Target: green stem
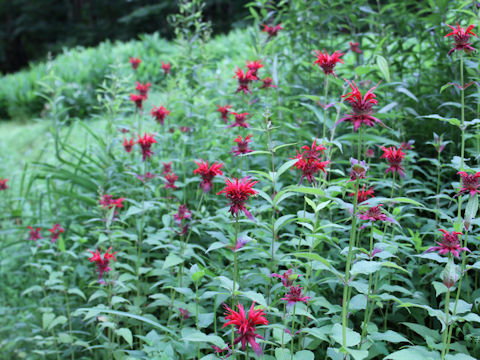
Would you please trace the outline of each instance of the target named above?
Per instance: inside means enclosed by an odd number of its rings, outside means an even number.
[[[328,75],[325,75],[324,88],[324,109],[323,128],[323,134],[322,139],[326,139],[326,132],[327,114],[328,94]]]
[[[233,310],[236,299],[235,291],[237,280],[237,255],[236,246],[238,241],[239,221],[238,215],[236,215],[235,218],[235,227],[234,252],[234,260],[233,277],[232,298],[231,305]],[[234,339],[234,327],[232,324],[231,346],[233,358],[234,360],[236,357]]]
[[[291,330],[291,345],[290,350],[291,356],[291,360],[293,360],[294,353],[293,352],[294,343],[295,327],[295,320],[296,302],[294,305],[292,321]]]
[[[369,320],[368,316],[369,312],[369,308],[371,292],[372,282],[372,274],[369,274],[369,281],[368,286],[367,301],[364,315],[364,319],[362,327],[361,338],[361,340],[359,344],[359,348],[361,348],[364,339],[366,335],[367,329],[368,324]],[[374,228],[372,223],[371,227],[370,238],[370,257],[373,252],[373,232]],[[371,260],[373,260],[372,257]]]
[[[362,126],[360,126],[359,131],[359,138],[357,152],[357,160],[359,161],[361,160],[362,148],[362,140],[363,130]]]
[[[442,347],[441,360],[444,360],[445,358],[447,346],[447,336],[449,325],[449,310],[450,292],[450,288],[448,288],[445,301],[445,309],[444,307],[446,323],[445,326],[446,326],[442,337]]]

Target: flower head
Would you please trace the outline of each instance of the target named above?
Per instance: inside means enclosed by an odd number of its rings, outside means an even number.
[[[269,274],[271,278],[272,277],[280,278],[284,287],[289,288],[294,284],[292,283],[302,275],[292,273],[294,269],[290,268],[282,274],[281,275],[276,273]]]
[[[269,40],[273,37],[277,36],[279,31],[283,29],[280,24],[273,26],[268,26],[264,24],[263,26],[263,30],[262,31],[267,33],[268,35],[268,40]]]
[[[115,257],[116,252],[109,254],[111,253],[109,253],[112,248],[110,247],[105,253],[102,258],[101,253],[97,250],[94,252],[90,250],[87,250],[93,255],[89,259],[90,262],[95,262],[97,267],[96,269],[99,275],[98,277],[99,281],[100,283],[101,281],[104,273],[107,272],[111,271],[111,269],[109,265],[111,258],[115,261],[117,261]]]
[[[37,228],[33,228],[32,226],[27,226],[27,227],[29,230],[29,235],[28,240],[31,240],[36,241],[42,238],[43,238],[40,232],[42,229],[41,227]]]
[[[357,203],[362,203],[368,199],[370,197],[374,197],[374,192],[373,188],[368,188],[367,190],[364,184],[361,190],[360,188],[356,193],[357,197]],[[349,196],[353,196],[356,194],[354,193],[350,193]]]
[[[317,145],[315,139],[311,146],[302,146],[302,152],[297,151],[297,156],[291,159],[297,159],[297,161],[292,168],[296,168],[302,172],[302,176],[299,183],[303,183],[302,182],[305,177],[311,183],[315,181],[315,175],[320,171],[326,172],[325,168],[331,161],[320,161],[324,150],[327,149],[322,145]]]
[[[234,122],[230,125],[227,127],[240,127],[247,128],[251,126],[246,122],[248,114],[249,115],[251,115],[247,112],[242,113],[232,112],[230,113],[234,115]]]
[[[222,120],[223,120],[225,124],[228,122],[228,115],[230,111],[229,109],[231,109],[231,106],[227,104],[228,105],[223,106],[217,105],[217,112],[220,112]]]
[[[135,103],[136,107],[141,110],[143,109],[143,102],[146,98],[144,96],[136,94],[130,94],[130,100]]]
[[[402,150],[402,147],[396,148],[392,146],[388,148],[382,146],[381,148],[385,153],[380,157],[387,160],[390,166],[386,169],[385,173],[391,172],[393,173],[398,172],[400,176],[404,176],[404,169],[401,163],[404,158],[405,154]]]
[[[480,194],[480,172],[478,172],[474,174],[469,174],[465,172],[461,171],[457,173],[457,174],[461,175],[462,187],[460,191],[456,196],[458,196],[464,193],[469,193],[473,197],[476,193]]]
[[[191,211],[187,208],[186,204],[183,204],[179,206],[178,211],[175,215],[174,213],[174,218],[178,225],[182,225],[181,224],[184,219],[191,219]]]
[[[308,296],[303,296],[302,290],[303,288],[298,285],[296,286],[290,286],[289,290],[285,297],[279,300],[283,300],[287,301],[287,307],[294,305],[298,302],[303,302],[307,304],[310,297]]]
[[[251,152],[254,151],[250,149],[248,144],[252,141],[251,140],[252,134],[248,134],[244,140],[240,134],[236,139],[232,140],[238,145],[234,146],[230,152],[234,154],[234,156],[237,156],[242,154],[246,154]]]
[[[224,327],[233,325],[239,336],[233,340],[235,345],[241,342],[242,346],[242,350],[245,350],[248,342],[258,356],[262,356],[262,350],[260,346],[256,341],[257,338],[263,339],[263,337],[256,333],[256,325],[268,325],[268,320],[264,317],[265,313],[261,310],[255,310],[254,308],[255,302],[253,302],[247,316],[242,304],[238,304],[238,313],[225,304],[224,307],[226,311],[225,315],[225,319],[229,321],[222,326]]]
[[[263,66],[265,65],[261,64],[261,60],[258,60],[254,61],[247,61],[246,65],[250,72],[253,78],[254,76],[256,81],[257,79],[258,81],[257,73],[260,68],[265,67]]]
[[[188,310],[183,308],[179,308],[180,315],[184,320],[189,318],[190,316],[190,314]]]
[[[143,84],[137,81],[136,84],[137,84],[135,89],[139,92],[140,95],[144,97],[144,99],[147,99],[148,93],[149,90],[152,84],[148,82],[145,84]]]
[[[373,112],[372,106],[378,104],[378,102],[375,98],[374,90],[375,90],[377,86],[373,87],[366,92],[364,97],[358,89],[354,81],[351,82],[347,80],[347,82],[353,91],[341,97],[347,98],[345,99],[351,106],[352,112],[338,120],[335,125],[341,122],[347,121],[352,123],[354,127],[354,131],[358,130],[362,124],[372,127],[377,123],[385,127],[385,125],[376,117],[372,116]]]
[[[358,178],[359,179],[364,179],[367,171],[368,171],[369,167],[366,163],[365,161],[359,161],[353,158],[350,158],[351,166],[350,177],[350,181],[354,181]]]
[[[3,191],[8,189],[9,187],[5,184],[10,180],[8,179],[1,179],[0,177],[0,191]]]
[[[252,181],[247,177],[241,179],[233,178],[231,179],[225,178],[226,186],[224,189],[217,193],[217,195],[224,193],[227,198],[230,202],[230,213],[234,216],[238,216],[238,211],[243,211],[249,219],[254,219],[250,212],[246,209],[245,204],[249,197],[258,193],[253,187],[259,181]]]
[[[462,233],[453,231],[450,233],[443,229],[438,229],[443,233],[442,242],[436,242],[439,246],[430,247],[425,251],[426,253],[436,251],[441,255],[444,255],[450,253],[459,259],[459,253],[463,251],[471,251],[465,247],[461,247],[458,235],[463,235]]]
[[[145,182],[154,178],[158,175],[155,174],[150,172],[146,172],[146,173],[142,175],[138,174],[135,174],[135,175],[140,181]]]
[[[178,188],[175,184],[175,183],[178,179],[178,177],[175,173],[171,172],[173,173],[168,173],[165,175],[166,185],[165,183],[165,188],[177,189]]]
[[[164,63],[163,61],[161,61],[162,65],[161,67],[164,72],[165,76],[166,74],[170,74],[171,70],[171,64],[167,62],[168,63]]]
[[[121,198],[115,199],[110,195],[108,194],[104,194],[99,201],[99,203],[102,207],[106,209],[110,209],[114,208],[118,209],[123,207],[123,202],[126,198]]]
[[[59,238],[60,234],[65,232],[64,228],[63,228],[57,223],[50,229],[47,230],[50,231],[51,235],[51,242],[53,243]]]
[[[223,175],[221,168],[224,165],[221,163],[213,162],[209,168],[209,163],[202,160],[199,162],[196,161],[198,168],[193,171],[194,174],[198,174],[202,177],[202,181],[200,184],[200,188],[205,192],[209,192],[213,186],[212,182],[213,178],[217,175]]]
[[[238,87],[236,91],[236,93],[242,91],[246,94],[251,92],[249,86],[251,82],[257,80],[257,77],[253,75],[251,71],[249,70],[245,73],[241,68],[237,68],[237,69],[233,78],[237,78],[238,80]]]
[[[123,145],[126,152],[129,153],[131,152],[134,145],[135,145],[135,141],[134,138],[132,138],[128,141],[125,137]]]
[[[368,148],[367,150],[366,148],[365,155],[367,158],[371,158],[375,157],[375,150],[372,148]]]
[[[141,148],[143,161],[145,161],[148,156],[149,160],[153,154],[153,151],[151,151],[151,147],[153,143],[157,143],[158,142],[154,139],[154,135],[150,134],[144,133],[143,139],[140,135],[138,141],[137,139],[137,144],[139,144]]]
[[[361,220],[372,221],[370,222],[380,221],[384,222],[386,221],[394,223],[396,223],[396,221],[388,216],[382,212],[381,208],[382,204],[373,207],[371,207],[367,210],[358,214],[358,216]]]
[[[131,58],[129,60],[131,65],[134,70],[136,70],[141,62],[140,58],[129,57]]]
[[[400,146],[400,148],[404,149],[405,150],[411,150],[415,147],[413,145],[415,142],[415,140],[410,140],[407,142],[402,142]]]
[[[457,23],[457,28],[447,24],[453,31],[444,36],[446,37],[453,36],[454,38],[454,47],[448,52],[448,56],[455,51],[462,50],[469,54],[473,51],[477,50],[471,46],[470,39],[471,35],[476,37],[477,35],[471,31],[475,25],[469,25],[466,29],[462,27]]]
[[[155,105],[151,111],[151,115],[155,118],[156,121],[162,125],[164,125],[164,121],[166,116],[170,114],[170,111],[168,110],[163,106],[158,107],[158,109]]]
[[[360,48],[359,50],[359,42],[349,42],[350,47],[350,51],[360,54],[364,53],[363,52]]]
[[[276,88],[279,86],[273,84],[273,79],[271,77],[267,77],[263,79],[261,79],[262,83],[261,89]]]
[[[332,74],[332,75],[336,76],[334,72],[334,70],[336,63],[344,63],[342,59],[339,58],[344,54],[339,51],[335,51],[332,55],[328,55],[327,51],[325,50],[324,49],[324,53],[320,51],[316,50],[317,51],[314,51],[317,57],[317,59],[314,63],[314,65],[318,64],[322,69],[326,75]]]
[[[162,174],[164,175],[170,173],[171,173],[172,169],[172,162],[168,162],[170,163],[162,163],[163,165],[163,169]]]

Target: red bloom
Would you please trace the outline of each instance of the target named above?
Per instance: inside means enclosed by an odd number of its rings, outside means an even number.
[[[459,259],[459,252],[466,251],[471,252],[467,247],[461,247],[458,235],[463,235],[462,233],[453,231],[450,233],[443,229],[438,229],[444,234],[441,242],[435,242],[440,246],[431,247],[425,251],[426,253],[436,251],[438,251],[440,255],[444,255],[450,253]]]
[[[220,112],[222,120],[225,122],[225,125],[228,121],[228,115],[230,111],[228,110],[232,107],[230,105],[226,105],[223,107],[219,105],[217,105],[217,112]]]
[[[165,76],[166,74],[170,74],[171,70],[171,64],[167,62],[168,63],[164,63],[163,61],[161,61],[162,65],[161,67],[164,72]]]
[[[263,27],[264,27],[262,31],[268,33],[268,40],[270,40],[270,38],[277,36],[279,31],[283,29],[281,26],[281,24],[277,24],[279,25],[271,26],[263,25]]]
[[[118,209],[123,207],[123,202],[126,198],[121,198],[115,199],[110,195],[108,194],[104,194],[99,201],[99,203],[103,208],[110,209],[114,208]]]
[[[354,81],[351,82],[346,80],[353,91],[341,97],[347,98],[345,100],[351,104],[352,113],[348,114],[337,121],[336,125],[341,122],[347,121],[353,123],[355,132],[363,124],[372,127],[377,123],[383,126],[385,126],[379,119],[372,116],[373,112],[372,107],[379,103],[375,98],[376,96],[373,91],[375,90],[377,86],[375,86],[368,90],[363,97],[361,93],[358,89]]]
[[[251,126],[246,122],[248,114],[249,115],[251,115],[247,112],[243,113],[230,112],[234,115],[234,122],[230,125],[227,127],[240,127],[247,128]]]
[[[147,157],[150,159],[153,153],[151,150],[151,147],[153,143],[157,143],[158,142],[154,139],[154,135],[147,134],[145,133],[142,139],[141,135],[137,141],[137,145],[138,143],[141,147],[143,161],[145,161]]]
[[[162,174],[166,174],[171,173],[171,170],[172,162],[168,162],[170,163],[162,163],[163,165],[163,169]]]
[[[362,213],[359,213],[358,217],[362,220],[373,221],[371,222],[380,221],[386,221],[394,223],[398,223],[393,219],[389,217],[388,217],[383,213],[382,212],[381,208],[382,204],[377,205],[379,206],[375,206],[370,208],[366,211]]]
[[[168,110],[163,106],[158,107],[158,109],[155,105],[151,111],[151,115],[154,116],[156,121],[162,125],[164,125],[164,121],[165,117],[171,113],[169,110]]]
[[[30,231],[29,232],[29,236],[28,240],[31,240],[36,241],[39,239],[43,238],[40,233],[40,230],[41,232],[42,228],[36,228],[36,229],[31,226],[27,226],[27,227]]]
[[[241,342],[242,346],[242,350],[245,350],[248,342],[258,356],[262,356],[262,350],[260,346],[256,341],[256,338],[264,339],[263,337],[256,333],[256,329],[255,326],[260,325],[268,325],[268,320],[264,317],[265,313],[261,310],[255,310],[254,308],[255,302],[253,302],[249,310],[247,318],[244,308],[242,304],[238,304],[239,311],[237,312],[232,309],[225,304],[224,307],[226,309],[225,318],[228,322],[223,325],[223,328],[230,325],[234,325],[239,336],[233,340],[235,345]]]
[[[144,97],[144,99],[147,99],[148,91],[152,84],[151,83],[141,84],[141,83],[137,81],[136,84],[137,84],[135,89],[138,91],[140,95]]]
[[[349,42],[350,47],[350,51],[360,54],[364,53],[363,52],[360,48],[359,50],[359,43],[357,42]]]
[[[386,173],[390,172],[391,171],[393,173],[398,172],[400,176],[404,176],[404,169],[401,164],[402,161],[405,155],[406,154],[402,152],[402,146],[397,149],[393,146],[388,148],[382,146],[381,148],[384,152],[384,154],[380,157],[387,160],[390,166],[389,167],[386,171]]]
[[[365,156],[368,158],[372,158],[375,157],[375,150],[372,148],[368,148],[365,152]]]
[[[454,37],[455,45],[448,53],[448,55],[458,50],[462,50],[469,54],[473,51],[477,51],[471,45],[469,41],[472,34],[475,38],[477,35],[471,31],[475,25],[469,25],[466,30],[457,23],[457,28],[451,26],[447,24],[453,31],[444,36],[447,37],[452,36]]]
[[[368,199],[370,197],[374,197],[374,192],[373,188],[370,188],[366,189],[364,184],[362,188],[356,192],[357,196],[357,203],[362,203]],[[354,193],[350,193],[349,196],[353,196],[356,194]]]
[[[136,70],[141,62],[143,62],[138,58],[129,57],[131,58],[129,60],[133,69]]]
[[[461,175],[462,185],[462,187],[460,191],[456,196],[460,195],[464,193],[469,193],[473,197],[476,193],[480,194],[480,172],[478,172],[474,174],[469,174],[465,172],[461,171],[457,173],[457,174]]]
[[[302,290],[303,288],[299,285],[295,286],[291,286],[288,293],[284,296],[286,297],[279,299],[287,301],[287,307],[294,305],[298,302],[303,302],[307,304],[308,304],[308,300],[312,297],[307,296],[303,296]]]
[[[111,254],[109,252],[112,248],[110,247],[105,253],[102,259],[102,257],[101,253],[97,250],[94,252],[90,250],[88,250],[92,255],[92,257],[88,259],[91,262],[95,262],[96,264],[97,269],[96,269],[99,274],[99,282],[102,282],[102,278],[104,273],[110,271],[109,263],[111,259],[117,261],[115,257],[116,252],[115,252]]]
[[[246,65],[250,72],[253,78],[254,76],[256,81],[257,79],[258,81],[257,72],[258,70],[264,66],[265,65],[261,64],[261,60],[257,60],[255,61],[247,61]]]
[[[261,80],[263,84],[262,83],[261,89],[275,88],[279,87],[273,84],[273,79],[270,77],[268,77]]]
[[[306,146],[302,147],[303,152],[301,153],[297,150],[297,156],[291,159],[297,159],[297,162],[291,167],[302,171],[302,175],[300,182],[301,184],[305,176],[310,183],[314,182],[316,173],[320,171],[326,172],[325,168],[331,161],[320,161],[322,153],[326,148],[322,145],[316,145],[316,141],[315,139],[311,146],[312,147]]]
[[[9,187],[5,184],[10,180],[8,179],[1,179],[0,177],[0,191],[7,190]]]
[[[47,230],[51,232],[51,242],[53,243],[59,238],[60,234],[65,232],[65,230],[57,223],[50,229]]]
[[[174,213],[174,218],[178,225],[181,225],[183,219],[191,219],[191,212],[187,207],[185,204],[183,204],[179,206],[178,211],[175,215]]]
[[[128,141],[125,137],[123,145],[126,152],[129,153],[131,152],[134,145],[135,145],[135,141],[134,138],[132,138]]]
[[[130,132],[130,130],[126,128],[121,128],[119,129],[118,130],[118,131],[124,134]]]
[[[174,173],[169,173],[165,175],[166,185],[165,183],[165,188],[177,189],[178,188],[175,184],[175,183],[178,179],[178,176]]]
[[[142,175],[138,174],[135,174],[135,175],[140,181],[144,182],[152,179],[156,177],[157,175],[150,172],[146,172],[146,173]]]
[[[314,65],[317,64],[320,66],[326,75],[331,74],[335,76],[334,69],[337,62],[340,63],[344,63],[342,59],[339,58],[344,55],[344,54],[339,51],[335,51],[330,57],[325,49],[323,54],[321,51],[315,50],[317,51],[314,51],[317,57],[317,59],[314,63]]]
[[[292,286],[294,281],[300,277],[300,275],[296,274],[293,273],[293,269],[290,269],[286,271],[281,275],[274,273],[270,274],[270,277],[275,277],[280,278],[284,287],[288,288]]]
[[[202,182],[200,184],[200,188],[205,192],[209,192],[213,186],[212,182],[213,178],[217,175],[223,175],[221,168],[223,164],[215,162],[211,164],[210,169],[208,162],[201,161],[199,162],[196,161],[198,168],[192,172],[195,174],[200,174],[202,178]]]
[[[243,211],[249,219],[253,219],[253,217],[249,211],[245,207],[245,203],[250,196],[257,194],[256,190],[252,188],[259,181],[252,181],[247,177],[241,179],[233,178],[231,180],[225,177],[226,186],[224,189],[217,193],[217,195],[224,193],[226,197],[230,200],[230,211],[233,216],[238,216],[238,211]]]
[[[179,311],[181,316],[184,320],[189,318],[190,316],[190,314],[188,310],[183,308],[179,308]]]
[[[242,154],[246,154],[251,152],[254,151],[250,149],[248,143],[252,141],[251,140],[252,135],[247,135],[244,140],[240,134],[234,141],[238,145],[233,147],[231,153],[233,153],[235,157]]]
[[[143,102],[146,98],[144,96],[136,94],[130,94],[130,100],[135,103],[136,107],[141,110],[143,109]]]
[[[251,82],[257,80],[256,75],[255,77],[249,69],[245,74],[244,71],[240,68],[238,68],[235,72],[235,74],[233,78],[237,78],[238,80],[239,85],[236,91],[236,93],[242,91],[246,94],[251,92],[249,85]]]

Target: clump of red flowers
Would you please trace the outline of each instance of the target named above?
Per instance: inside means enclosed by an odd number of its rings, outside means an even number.
[[[233,178],[231,179],[225,178],[226,186],[224,189],[217,193],[217,195],[224,193],[227,198],[230,202],[230,213],[234,216],[238,216],[239,211],[243,211],[246,216],[250,219],[254,219],[250,212],[246,209],[245,204],[249,197],[258,193],[253,187],[259,181],[252,181],[247,177],[241,179]]]
[[[358,89],[354,81],[351,82],[346,80],[353,91],[341,97],[347,98],[344,100],[351,104],[352,112],[343,117],[337,121],[336,125],[341,122],[347,121],[352,123],[354,127],[354,131],[358,130],[362,124],[372,127],[377,123],[385,127],[385,125],[377,118],[373,116],[373,105],[379,104],[375,97],[374,91],[377,86],[373,87],[366,92],[364,97]]]
[[[50,229],[47,230],[51,233],[51,242],[53,243],[59,238],[60,234],[65,232],[64,228],[63,228],[57,223]]]
[[[126,199],[124,198],[113,199],[112,195],[106,194],[104,195],[103,195],[99,201],[99,203],[103,208],[110,209],[114,208],[118,209],[123,207],[123,201]]]
[[[363,212],[359,213],[358,217],[362,220],[371,221],[371,222],[380,221],[384,222],[386,221],[394,223],[398,223],[395,220],[387,216],[386,214],[382,213],[381,207],[382,203],[377,206],[371,207],[367,210]]]
[[[294,281],[300,277],[300,275],[299,274],[295,274],[294,275],[292,267],[282,274],[280,275],[281,274],[274,273],[270,274],[270,277],[273,277],[280,278],[284,287],[288,288],[292,286]]]
[[[134,70],[136,70],[141,62],[142,62],[141,59],[137,58],[131,57],[130,58],[129,60],[131,65]]]
[[[255,77],[255,80],[258,80],[257,73],[260,68],[265,67],[263,66],[265,65],[261,64],[261,60],[257,60],[255,61],[247,61],[246,65],[251,74],[252,77]]]
[[[186,204],[183,204],[179,206],[178,211],[175,215],[174,213],[174,218],[178,225],[182,225],[181,224],[184,219],[191,219],[191,211],[187,208]]]
[[[392,172],[392,174],[398,172],[399,176],[404,176],[404,169],[401,163],[404,158],[405,154],[402,150],[402,147],[396,148],[392,146],[388,148],[382,146],[381,148],[385,153],[380,157],[387,160],[390,166],[386,169],[385,173]]]
[[[139,136],[139,139],[137,140],[137,144],[139,144],[141,148],[143,161],[145,161],[147,157],[150,159],[153,153],[151,150],[151,147],[153,143],[157,143],[158,142],[154,139],[154,135],[149,134],[145,133],[143,137]]]
[[[367,190],[365,185],[363,185],[363,187],[356,192],[357,198],[357,203],[362,203],[368,199],[370,197],[374,197],[374,192],[373,188],[368,188]],[[356,194],[354,193],[350,193],[349,196],[353,196]]]
[[[135,103],[136,107],[141,110],[143,109],[143,102],[146,98],[144,96],[136,94],[130,94],[130,100]]]
[[[360,48],[359,50],[359,42],[349,42],[350,47],[350,51],[360,54],[364,53],[363,52]]]
[[[244,94],[251,93],[249,86],[251,82],[257,80],[256,75],[255,77],[249,69],[246,73],[240,68],[238,68],[235,72],[235,74],[233,78],[237,78],[238,80],[238,87],[236,91],[236,93],[243,91]]]
[[[27,227],[29,230],[29,236],[28,240],[31,240],[36,241],[42,238],[43,238],[40,232],[42,229],[41,227],[37,228],[33,228],[32,226],[27,226]]]
[[[240,127],[247,128],[251,126],[246,122],[248,114],[249,115],[251,115],[247,112],[242,113],[232,112],[230,113],[234,115],[234,122],[230,125],[227,127]]]
[[[200,184],[200,188],[206,193],[210,191],[213,185],[212,180],[217,175],[223,175],[221,168],[224,165],[221,163],[214,162],[209,166],[208,161],[204,162],[202,159],[200,162],[196,161],[198,168],[193,171],[194,174],[198,174],[202,177],[202,181]]]
[[[450,233],[443,229],[438,229],[443,233],[442,242],[436,242],[439,246],[430,247],[430,248],[426,250],[426,253],[436,251],[441,255],[445,255],[450,253],[459,259],[459,252],[466,251],[471,252],[467,247],[461,247],[458,235],[463,235],[462,233],[453,231]]]
[[[163,165],[163,169],[162,174],[164,175],[170,173],[171,173],[172,169],[172,162],[168,162],[170,163],[162,163]]]
[[[254,151],[250,149],[248,144],[252,141],[251,140],[252,135],[250,134],[243,139],[241,135],[240,135],[233,141],[238,145],[233,147],[231,153],[235,156],[241,155],[242,154],[246,154],[251,152]]]
[[[292,168],[296,168],[302,172],[302,176],[300,180],[300,185],[305,177],[310,183],[315,182],[315,175],[320,171],[326,172],[325,168],[331,161],[320,161],[324,151],[326,148],[322,145],[317,145],[315,139],[311,146],[302,146],[302,152],[297,151],[297,156],[292,159],[297,159],[297,161]]]
[[[480,194],[480,172],[478,172],[474,174],[469,174],[465,172],[461,171],[457,173],[457,174],[461,175],[462,187],[460,191],[456,196],[458,196],[464,193],[469,193],[473,197],[476,193]]]
[[[283,29],[280,24],[273,26],[269,26],[264,24],[263,26],[263,30],[262,31],[267,33],[268,35],[268,40],[269,40],[273,37],[277,36],[279,31]]]
[[[158,107],[158,109],[155,105],[151,111],[151,115],[155,118],[156,121],[162,125],[164,125],[164,121],[166,116],[172,113],[163,106]]]
[[[316,50],[317,51],[314,51],[317,57],[317,59],[314,63],[314,65],[318,64],[322,69],[326,75],[333,74],[331,75],[336,76],[334,70],[336,63],[344,63],[342,59],[340,57],[344,54],[339,51],[335,51],[332,55],[328,55],[327,51],[325,50],[324,49],[324,53],[320,51]]]
[[[230,111],[229,109],[231,109],[231,106],[227,104],[228,105],[223,106],[217,105],[217,112],[220,112],[222,120],[223,120],[225,124],[228,122],[228,115]]]
[[[178,179],[178,177],[175,173],[171,172],[173,173],[168,173],[165,175],[166,185],[165,183],[165,188],[177,189],[178,188],[175,184],[175,183]]]
[[[166,74],[170,74],[171,70],[171,64],[167,62],[168,63],[164,63],[163,61],[161,61],[162,65],[161,67],[164,72],[165,76]]]
[[[89,259],[90,262],[95,262],[96,264],[96,270],[99,274],[98,278],[99,282],[104,283],[102,280],[103,276],[104,273],[112,270],[109,265],[111,258],[115,261],[117,261],[115,257],[116,252],[110,254],[109,251],[110,252],[112,248],[110,247],[105,253],[102,258],[101,252],[97,250],[94,251],[88,250],[92,255]]]
[[[308,304],[308,300],[312,297],[306,296],[302,293],[302,289],[304,289],[298,285],[296,286],[290,286],[289,290],[285,297],[279,300],[283,300],[287,301],[287,307],[290,307],[294,305],[298,302],[303,302],[307,304]]]
[[[0,191],[3,191],[8,189],[9,187],[5,184],[10,180],[8,179],[1,179],[0,177]]]
[[[448,53],[449,56],[455,51],[462,50],[469,54],[473,51],[477,50],[471,46],[470,39],[471,35],[478,36],[474,33],[472,31],[475,25],[469,25],[466,29],[462,27],[457,23],[457,28],[447,24],[453,31],[444,36],[446,37],[453,36],[454,38],[454,46]]]
[[[136,84],[137,84],[135,89],[139,92],[139,95],[144,97],[144,99],[147,99],[148,93],[149,90],[152,84],[148,82],[145,84],[143,84],[137,81]]]
[[[123,145],[126,152],[129,153],[131,152],[134,145],[135,145],[135,141],[134,138],[132,138],[128,141],[125,137]]]
[[[239,336],[234,339],[234,345],[241,343],[242,345],[242,350],[245,350],[248,343],[259,357],[263,354],[261,347],[256,341],[257,338],[264,339],[263,337],[256,333],[256,325],[268,325],[268,320],[264,317],[265,313],[261,310],[255,310],[254,308],[255,302],[253,302],[247,316],[244,308],[242,304],[238,304],[238,313],[225,304],[224,307],[226,311],[225,315],[225,319],[229,321],[223,325],[223,328],[230,325],[236,326],[234,327]]]
[[[267,77],[261,80],[262,84],[261,89],[276,88],[277,88],[277,86],[273,84],[273,79],[271,77]]]

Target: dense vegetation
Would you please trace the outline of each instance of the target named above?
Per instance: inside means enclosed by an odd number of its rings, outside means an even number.
[[[211,39],[211,26],[191,4],[201,7],[200,1],[184,2],[172,23],[175,40],[169,43],[157,34],[142,36],[140,41],[104,43],[96,48],[72,50],[28,70],[3,77],[0,86],[0,111],[7,120],[0,125],[0,198],[4,210],[1,217],[0,274],[1,298],[0,355],[7,359],[244,359],[479,359],[478,212],[480,187],[479,70],[475,28],[479,13],[475,2],[427,1],[333,3],[293,1],[276,4],[262,0],[246,5],[253,26]]]

